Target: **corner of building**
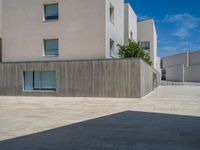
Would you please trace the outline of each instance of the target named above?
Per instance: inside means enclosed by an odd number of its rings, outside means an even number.
[[[156,68],[157,60],[157,35],[154,19],[150,19],[146,20],[138,21],[137,26],[138,24],[138,41],[140,41],[142,43],[149,43],[149,48],[145,50],[150,54],[151,60],[152,58],[154,68]]]
[[[124,30],[124,42],[127,43],[129,39],[132,40],[137,41],[138,37],[137,39],[137,16],[135,12],[129,3],[125,3],[124,6],[124,27],[125,25]]]
[[[106,58],[119,58],[118,52],[119,52],[118,44],[124,44],[124,1],[120,0],[106,0],[106,11],[105,9],[106,15]],[[114,13],[111,17],[110,10],[111,9],[112,9]]]

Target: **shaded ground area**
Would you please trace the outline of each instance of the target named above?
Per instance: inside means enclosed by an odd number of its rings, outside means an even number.
[[[92,98],[50,98],[16,97],[0,97],[0,150],[64,150],[68,149],[73,150],[149,150],[200,150],[200,87],[170,87],[160,87],[154,92],[142,99],[126,99]]]

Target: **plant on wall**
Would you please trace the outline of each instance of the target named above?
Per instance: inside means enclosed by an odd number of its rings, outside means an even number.
[[[141,44],[138,42],[133,41],[129,40],[129,42],[127,44],[121,45],[118,44],[119,50],[119,54],[121,58],[126,58],[135,57],[140,58],[142,59],[150,65],[152,65],[153,64],[151,60],[150,55],[144,51],[141,47]]]

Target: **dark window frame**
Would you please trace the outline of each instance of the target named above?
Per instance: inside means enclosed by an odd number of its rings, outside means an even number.
[[[130,35],[130,39],[133,40],[133,32],[131,30]]]
[[[42,72],[50,72],[48,71],[24,71],[23,74],[23,78],[24,84],[23,82],[24,89],[23,87],[24,91],[28,91],[30,90],[26,90],[25,87],[25,80],[26,74],[27,72],[31,72],[33,76],[32,81],[33,87],[31,88],[34,88],[30,91],[56,91],[57,88],[56,87],[54,88],[41,88],[43,87],[37,88],[35,86],[35,73],[37,72],[41,73]],[[56,72],[54,71],[49,71],[51,72],[55,72],[55,80],[56,78]],[[40,75],[40,82],[42,80]]]
[[[48,4],[44,4],[43,8],[44,6],[44,20],[46,21],[50,21],[59,20],[59,3],[52,3]],[[48,16],[46,15],[47,11],[47,8],[48,6],[52,6],[53,5],[57,5],[58,9],[58,14],[53,16]]]
[[[144,41],[142,42],[141,43],[141,48],[145,50],[148,50],[149,51],[151,47],[151,45],[150,41]]]
[[[43,41],[44,52],[44,56],[55,56],[53,57],[57,56],[55,57],[59,56],[59,39],[57,38],[53,39],[45,39]],[[56,50],[57,52],[57,54],[53,55],[48,55],[47,49],[46,45],[47,41],[51,41],[52,40],[52,41],[55,40],[58,42],[58,46],[57,49],[50,49],[52,50]]]
[[[113,53],[111,52],[114,52],[115,45],[115,41],[112,39],[110,39],[110,56],[113,57],[112,55]],[[112,44],[111,45],[111,43],[112,43]]]
[[[115,9],[113,5],[112,4],[111,2],[110,4],[109,12],[110,14],[110,22],[114,24],[115,16]]]

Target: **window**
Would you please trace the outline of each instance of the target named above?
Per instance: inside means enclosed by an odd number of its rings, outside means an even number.
[[[48,4],[44,5],[44,13],[45,19],[46,21],[51,20],[58,20],[59,16],[58,15],[58,3],[54,4]]]
[[[59,43],[58,39],[50,39],[48,40],[44,40],[44,55],[47,56],[58,56]]]
[[[110,20],[113,24],[114,22],[114,8],[112,4],[110,4]]]
[[[130,39],[133,40],[133,32],[131,30],[130,35]]]
[[[55,91],[56,89],[56,73],[53,71],[44,71],[46,72],[40,71],[32,72],[34,71],[28,71],[23,73],[24,77],[24,90],[27,91],[41,91],[45,90],[46,91]]]
[[[114,54],[115,44],[114,40],[110,39],[110,56],[112,57]]]
[[[141,42],[141,47],[145,50],[150,50],[150,42]]]

